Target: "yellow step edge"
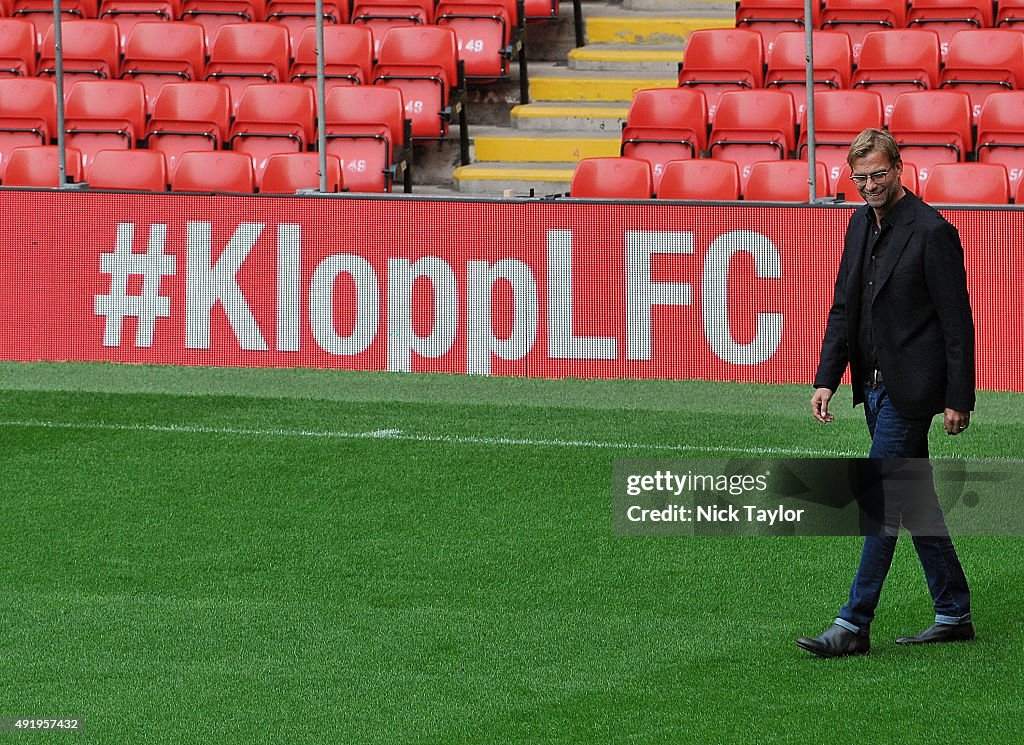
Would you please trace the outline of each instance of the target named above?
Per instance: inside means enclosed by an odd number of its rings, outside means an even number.
[[[620,154],[620,138],[584,138],[527,136],[489,137],[474,137],[475,158],[476,162],[576,162],[585,157],[617,156]]]
[[[677,85],[677,78],[628,79],[610,78],[586,78],[538,77],[530,76],[530,89],[531,99],[537,101],[570,101],[615,102],[631,101],[636,91],[648,88],[673,87]]]
[[[458,166],[453,172],[454,181],[467,181],[471,180],[490,181],[528,181],[569,183],[572,178],[575,169],[507,168],[492,168],[476,166],[472,167]]]
[[[685,40],[695,30],[714,28],[732,28],[736,25],[734,18],[643,18],[618,17],[591,17],[586,20],[586,35],[588,43],[667,43]]]
[[[570,50],[568,56],[570,60],[596,62],[678,62],[683,60],[683,48],[666,50],[613,50],[582,47]]]
[[[598,118],[616,118],[625,119],[629,110],[629,106],[535,106],[528,104],[514,106],[511,111],[511,118],[516,119],[530,119],[563,118],[575,119]]]

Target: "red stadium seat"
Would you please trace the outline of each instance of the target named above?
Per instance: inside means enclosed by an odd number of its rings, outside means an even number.
[[[382,86],[337,87],[327,96],[324,116],[327,141],[327,152],[340,158],[346,187],[352,192],[390,192],[399,175],[404,175],[406,192],[411,190],[411,174],[408,168],[411,126],[406,116],[402,91],[398,88]]]
[[[856,186],[850,178],[852,172],[848,164],[844,164],[837,179],[833,183],[833,192],[837,197],[843,195],[844,201],[864,203],[864,201],[857,190]],[[919,193],[918,171],[915,165],[903,160],[903,172],[901,178],[901,183],[906,189],[915,194]]]
[[[883,123],[883,103],[880,95],[874,91],[856,90],[815,92],[815,160],[826,164],[831,185],[837,182],[841,168],[845,165],[849,146],[860,132],[868,128],[882,129]],[[801,135],[797,152],[800,157],[807,158],[807,114],[806,109],[800,125]]]
[[[941,87],[966,92],[971,98],[974,123],[978,120],[982,106],[990,93],[1024,88],[1024,33],[1014,30],[983,29],[957,32],[951,41],[940,83]]]
[[[435,20],[438,25],[447,25],[455,31],[459,40],[459,55],[464,64],[466,78],[491,79],[507,77],[510,71],[510,62],[520,43],[521,27],[516,0],[439,0],[436,10]]]
[[[1024,204],[1024,178],[1018,184],[1015,193],[1014,203],[1018,205]]]
[[[170,82],[198,81],[203,79],[206,53],[204,33],[198,25],[186,23],[140,22],[133,27],[126,43],[121,77],[140,82],[146,89],[147,107],[150,112],[163,85]]]
[[[525,0],[524,5],[524,16],[527,21],[554,21],[559,17],[560,7],[559,0]]]
[[[118,26],[122,48],[124,48],[135,25],[144,22],[172,22],[180,16],[181,8],[181,0],[101,0],[99,11],[99,19],[112,21]]]
[[[146,150],[104,150],[95,154],[87,170],[87,178],[90,188],[150,191],[166,191],[168,182],[166,159],[162,152]]]
[[[991,27],[993,23],[993,3],[989,0],[909,0],[907,15],[907,27],[934,30],[939,34],[943,59],[945,58],[950,40],[957,31]]]
[[[308,152],[302,153],[274,154],[268,159],[260,185],[260,192],[266,194],[292,194],[301,189],[320,189],[320,165],[318,153]],[[340,159],[336,155],[326,154],[327,174],[327,192],[340,192],[344,186]]]
[[[795,111],[792,96],[784,91],[757,90],[753,91],[730,91],[722,94],[709,139],[709,151],[712,158],[735,161],[739,167],[743,184],[749,174],[749,168],[753,163],[764,160],[785,159],[795,147]]]
[[[766,53],[771,53],[778,34],[789,31],[803,31],[805,27],[805,6],[803,0],[739,0],[736,4],[736,27],[759,31],[763,37]],[[819,28],[820,3],[816,1],[812,3],[812,28]]]
[[[87,169],[94,154],[102,150],[135,148],[139,137],[145,136],[146,120],[145,93],[141,83],[123,80],[84,80],[75,85],[68,96],[65,126],[68,144],[82,152],[83,164]]]
[[[656,190],[659,184],[664,164],[672,160],[700,157],[701,153],[707,149],[707,107],[703,92],[694,89],[664,88],[638,91],[634,96],[623,132],[620,154],[627,157],[645,160],[651,164]]]
[[[1024,180],[1024,91],[997,92],[989,95],[982,109],[977,131],[977,158],[979,162],[1003,164],[1007,169],[1013,192]]]
[[[456,109],[460,110],[460,137],[468,137],[462,100],[463,82],[458,56],[456,35],[450,28],[432,27],[401,27],[390,29],[381,43],[378,62],[373,71],[374,84],[385,84],[402,89],[407,114],[412,121],[412,132],[414,137],[437,139],[447,136],[450,121]],[[468,140],[464,140],[464,146],[468,151]]]
[[[187,152],[181,155],[179,163],[171,178],[171,191],[255,193],[255,177],[252,159],[246,154],[230,152]]]
[[[577,164],[570,187],[570,196],[581,198],[622,199],[651,199],[654,193],[652,172],[648,161],[617,157],[594,157],[581,159]]]
[[[1024,24],[1024,0],[999,0],[997,5],[995,25],[1001,27],[1012,28],[1019,24]]]
[[[932,167],[941,162],[964,162],[972,149],[970,102],[966,94],[952,91],[926,91],[901,94],[896,100],[889,128],[901,148],[902,157],[917,164],[920,187],[924,187]]]
[[[8,155],[13,149],[22,147],[48,145],[56,134],[56,87],[54,81],[35,78],[16,78],[12,79],[0,79],[0,178],[2,178]]]
[[[737,165],[729,161],[720,161],[705,159],[671,161],[665,165],[657,195],[661,199],[727,201],[738,200],[740,196],[740,175]]]
[[[804,32],[782,32],[776,38],[775,44],[768,56],[768,63],[764,81],[765,88],[786,90],[793,94],[798,119],[802,116],[806,103],[806,37]],[[815,31],[813,35],[814,57],[814,90],[849,88],[852,68],[852,50],[848,36],[844,33]]]
[[[704,92],[707,98],[709,117],[713,118],[719,98],[723,92],[731,90],[761,88],[763,84],[763,70],[765,58],[761,36],[757,32],[744,29],[703,29],[692,32],[689,37],[682,66],[679,72],[678,81],[680,87],[694,87]]]
[[[238,23],[226,25],[220,28],[214,41],[206,69],[206,79],[224,83],[231,89],[233,102],[236,108],[244,90],[251,85],[281,82],[287,80],[290,53],[288,31],[284,26],[271,23]]]
[[[212,48],[217,35],[222,27],[229,24],[259,22],[264,20],[266,0],[182,0],[181,20],[195,22],[204,29],[207,47]]]
[[[289,152],[304,152],[315,138],[315,111],[313,91],[306,85],[288,83],[267,86],[254,86],[246,89],[242,96],[229,137],[229,141],[234,151],[247,153],[253,158],[257,179],[261,178],[267,159],[273,154]]]
[[[894,102],[899,93],[938,88],[941,53],[938,33],[931,31],[898,29],[900,30],[871,32],[865,36],[859,63],[852,79],[853,87],[874,90],[882,96],[885,107],[885,120],[888,124]]]
[[[368,28],[351,25],[324,26],[325,95],[337,86],[368,84],[371,80],[373,61],[373,35]],[[290,70],[290,80],[315,87],[317,71],[315,28],[304,30],[296,52],[295,61]]]
[[[57,146],[18,147],[10,153],[2,182],[4,186],[41,187],[59,187],[59,155]],[[81,181],[83,172],[80,152],[69,147],[66,151],[66,175],[68,183]]]
[[[76,81],[87,79],[110,79],[119,77],[121,55],[119,31],[114,22],[93,19],[64,21],[62,25],[62,38],[65,98]],[[41,48],[38,69],[38,76],[52,76],[56,75],[55,62],[55,38],[52,25],[45,34]]]
[[[315,0],[267,0],[265,21],[281,24],[289,30],[290,44],[293,51],[297,49],[303,35],[309,28],[315,28]],[[324,0],[323,5],[323,15],[325,28],[349,23],[349,3],[345,0]]]
[[[855,63],[859,64],[861,46],[866,34],[872,31],[906,27],[906,0],[823,0],[820,18],[822,30],[844,31],[850,35],[853,48]]]
[[[157,98],[147,132],[148,148],[163,152],[167,158],[169,174],[174,175],[178,160],[183,153],[191,151],[218,150],[223,146],[229,130],[231,105],[229,88],[221,84],[210,82],[188,82],[184,83],[170,83],[164,86]]]
[[[759,201],[809,202],[809,170],[807,161],[792,160],[759,162],[752,165],[744,193],[744,200]],[[830,195],[829,182],[825,164],[818,162],[816,167],[817,197]]]
[[[52,0],[12,0],[10,4],[10,16],[30,21],[36,30],[37,44],[41,43],[46,32],[53,24],[53,18],[54,6]],[[61,3],[61,12],[63,21],[97,18],[97,0],[67,0]]]
[[[21,19],[1,18],[0,23],[0,77],[30,77],[35,75],[36,63],[36,34],[34,26],[29,22]]]
[[[351,18],[353,24],[366,26],[372,30],[375,43],[374,54],[378,54],[383,38],[388,30],[399,27],[433,25],[435,4],[434,0],[353,0]]]
[[[931,203],[972,204],[1010,204],[1010,187],[1007,172],[1004,166],[997,164],[969,163],[946,163],[933,166],[924,187],[923,199]]]

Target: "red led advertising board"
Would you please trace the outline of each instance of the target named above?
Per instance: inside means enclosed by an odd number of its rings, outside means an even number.
[[[485,202],[395,199],[293,198],[9,191],[2,193],[0,358],[11,360],[89,360],[223,366],[286,366],[556,377],[644,377],[807,383],[812,379],[850,208],[532,201]],[[978,387],[1024,391],[1018,324],[1024,301],[1017,239],[1024,227],[1024,210],[946,211],[962,235],[977,333]]]

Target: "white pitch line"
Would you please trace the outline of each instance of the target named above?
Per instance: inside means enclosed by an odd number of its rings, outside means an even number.
[[[460,435],[439,435],[406,433],[399,429],[385,428],[362,432],[268,428],[258,429],[188,425],[122,424],[95,422],[78,423],[37,420],[0,420],[0,427],[13,427],[57,429],[224,435],[255,437],[288,437],[361,440],[366,439],[437,443],[460,445],[531,446],[608,449],[617,450],[652,450],[670,452],[704,452],[775,456],[859,457],[864,454],[841,450],[767,447],[754,448],[714,445],[668,444],[587,440],[541,439]]]

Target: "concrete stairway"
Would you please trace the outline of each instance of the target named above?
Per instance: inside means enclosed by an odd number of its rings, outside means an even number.
[[[552,30],[528,30],[530,57],[530,104],[509,106],[508,115],[470,116],[478,121],[470,124],[472,164],[454,168],[452,185],[461,193],[490,196],[566,193],[577,161],[585,157],[619,155],[620,130],[634,92],[643,88],[676,86],[677,63],[682,59],[686,39],[692,30],[733,25],[735,3],[724,0],[628,0],[583,3],[587,44],[573,49],[571,23],[563,24],[561,33],[571,38],[552,39]],[[572,18],[572,2],[562,1],[562,16]],[[557,58],[549,52],[561,46]]]

